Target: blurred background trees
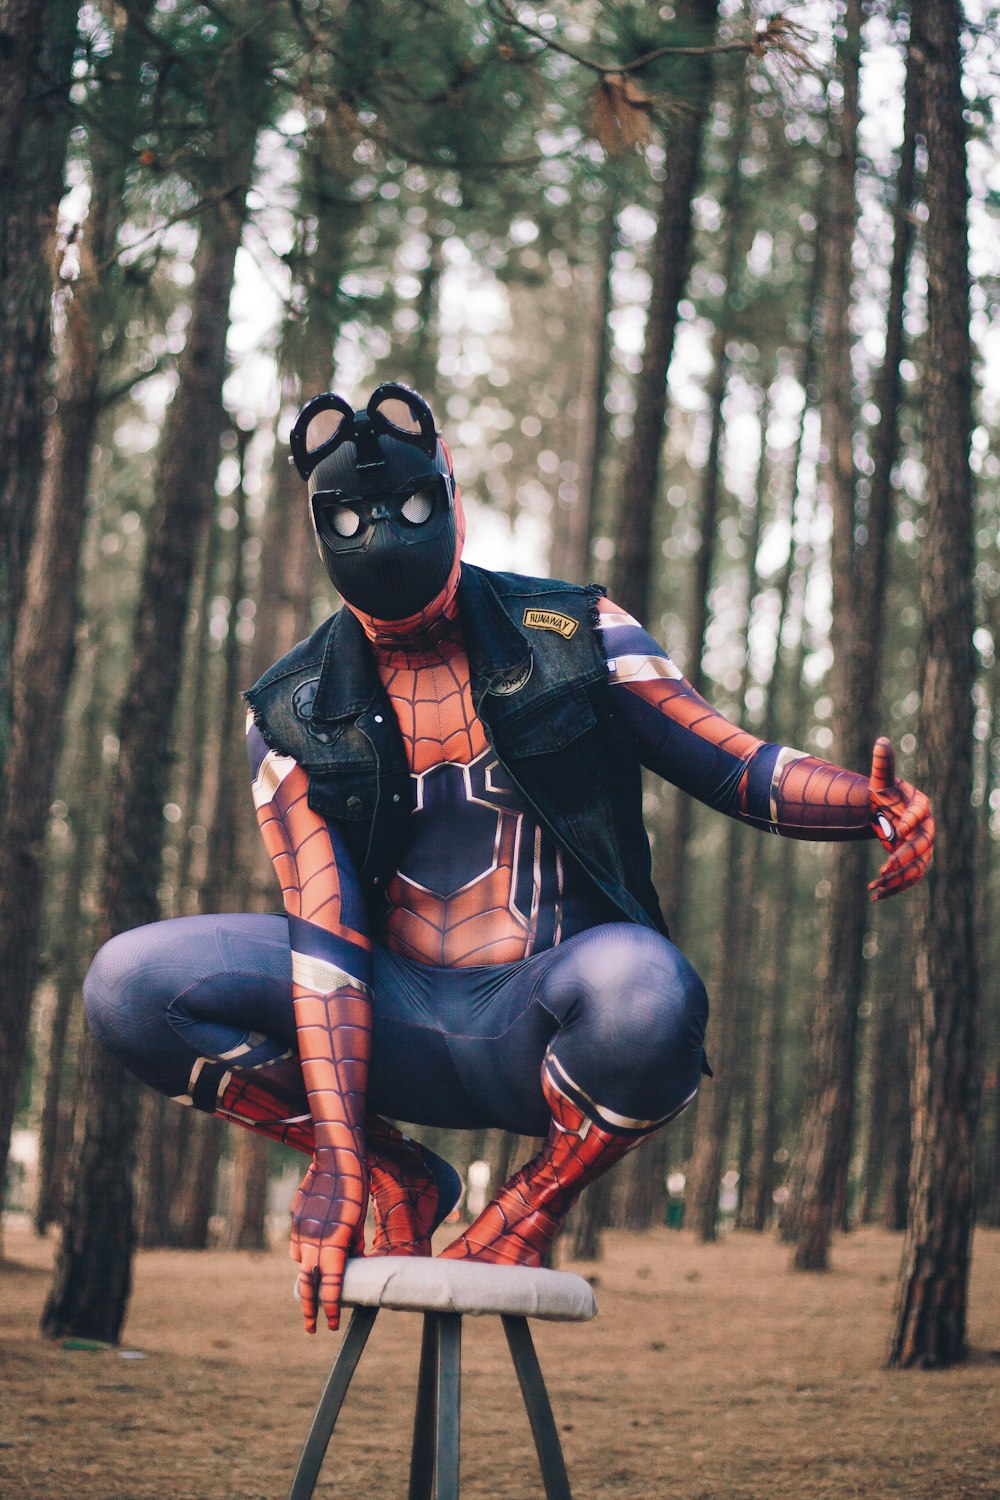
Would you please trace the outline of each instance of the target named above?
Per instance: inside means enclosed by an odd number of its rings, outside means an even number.
[[[706,1241],[727,1227],[782,1228],[802,1269],[826,1265],[833,1232],[870,1220],[909,1230],[907,1265],[967,1266],[968,1244],[939,1244],[928,1229],[928,1175],[944,1151],[961,1175],[954,1213],[972,1228],[972,1155],[977,1156],[981,1220],[1000,1223],[1000,1003],[995,926],[1000,780],[995,654],[1000,614],[996,238],[987,220],[996,184],[996,44],[986,8],[929,7],[941,35],[911,6],[822,3],[763,22],[736,0],[519,5],[510,0],[280,0],[22,5],[0,2],[5,354],[2,363],[0,750],[7,764],[0,844],[0,1159],[15,1131],[6,1202],[60,1228],[62,1250],[45,1326],[113,1340],[126,1309],[132,1244],[262,1244],[296,1162],[138,1089],[84,1037],[78,987],[96,945],[112,932],[166,915],[277,904],[249,814],[237,691],[336,605],[315,562],[300,485],[286,463],[288,426],[301,400],[327,387],[361,399],[381,377],[408,379],[427,395],[451,444],[468,514],[472,562],[599,581],[649,626],[707,697],[753,732],[866,769],[875,733],[894,737],[901,774],[922,783],[943,811],[941,882],[967,890],[967,909],[912,895],[868,913],[864,890],[879,851],[775,842],[720,819],[651,780],[645,802],[667,919],[710,985],[714,1078],[696,1110],[585,1194],[571,1225],[578,1250],[598,1253],[601,1226],[687,1222]],[[483,1156],[502,1177],[526,1142],[436,1133],[460,1169]],[[963,1045],[954,1078],[919,1023],[934,1003]],[[963,1334],[921,1345],[910,1311],[899,1360],[959,1358]],[[966,301],[942,325],[941,255]],[[967,162],[966,201],[956,198],[954,152]],[[933,965],[960,926],[963,956]],[[941,558],[940,537],[962,534],[969,547]],[[953,61],[949,83],[927,63],[943,49]],[[958,676],[946,690],[934,667],[946,655]]]

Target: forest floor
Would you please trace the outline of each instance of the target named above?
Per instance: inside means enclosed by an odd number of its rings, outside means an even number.
[[[901,1238],[868,1228],[837,1241],[830,1274],[792,1275],[786,1250],[768,1237],[734,1233],[705,1248],[685,1232],[609,1233],[602,1262],[566,1264],[594,1281],[601,1313],[593,1325],[533,1324],[562,1438],[576,1500],[769,1500],[895,1496],[921,1500],[1000,1495],[1000,1232],[979,1232],[975,1246],[968,1364],[945,1372],[889,1372],[883,1366]],[[282,1500],[339,1336],[306,1337],[300,1330],[287,1254],[145,1252],[137,1258],[134,1296],[122,1350],[74,1350],[43,1341],[36,1332],[54,1246],[36,1239],[25,1221],[12,1217],[6,1227],[0,1282],[0,1496],[33,1500]],[[373,1330],[317,1488],[318,1498],[384,1500],[404,1494],[419,1338],[417,1315],[385,1313]],[[464,1500],[527,1500],[541,1493],[531,1440],[498,1320],[467,1321],[464,1342],[462,1493]]]

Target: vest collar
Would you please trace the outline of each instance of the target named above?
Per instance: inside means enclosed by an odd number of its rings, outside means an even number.
[[[507,614],[485,571],[463,562],[458,592],[459,612],[468,653],[474,695],[505,674],[516,674],[531,662],[531,644]],[[313,709],[314,718],[329,721],[358,717],[379,693],[380,685],[364,629],[350,610],[343,608],[331,619]]]

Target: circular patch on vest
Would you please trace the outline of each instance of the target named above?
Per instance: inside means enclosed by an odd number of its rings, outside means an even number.
[[[488,693],[499,696],[510,696],[523,688],[531,677],[533,666],[533,658],[529,658],[526,663],[496,678],[491,682]]]

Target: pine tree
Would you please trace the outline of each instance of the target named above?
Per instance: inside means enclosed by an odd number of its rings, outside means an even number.
[[[955,0],[913,0],[910,48],[919,77],[922,131],[928,152],[925,182],[928,327],[923,389],[927,415],[927,506],[922,597],[924,630],[919,741],[919,774],[935,809],[938,835],[934,860],[917,894],[915,994],[911,1025],[913,1144],[907,1233],[901,1267],[890,1362],[899,1366],[943,1367],[965,1358],[968,1281],[974,1213],[973,1146],[979,1099],[978,983],[974,905],[974,815],[972,807],[973,567],[973,495],[969,459],[972,422],[972,357],[969,326],[966,133],[960,59],[961,10]]]
[[[57,210],[63,187],[65,153],[70,126],[69,93],[78,8],[71,0],[0,0],[0,195],[5,209],[0,217],[0,299],[4,321],[3,355],[0,361],[0,767],[8,754],[12,717],[12,645],[36,512],[42,464],[43,411],[50,346],[50,303],[53,290]],[[8,1098],[18,1079],[7,1080],[7,1045],[2,1046],[4,1072],[0,1077],[0,1097]],[[0,1125],[0,1163],[6,1165],[8,1123]],[[15,1040],[11,1060],[15,1071],[20,1065],[21,1051]]]
[[[18,1074],[22,1064],[38,954],[44,884],[44,833],[60,744],[78,621],[78,565],[83,536],[91,454],[102,401],[101,376],[110,364],[111,324],[121,280],[114,268],[115,241],[122,213],[122,195],[141,88],[136,27],[124,24],[97,69],[97,88],[110,87],[114,101],[98,99],[94,113],[100,115],[102,102],[115,130],[114,138],[99,121],[92,149],[92,187],[88,217],[77,239],[80,271],[65,305],[66,328],[54,390],[56,409],[49,428],[49,450],[40,487],[38,517],[14,642],[14,721],[0,813],[0,969],[8,977],[0,996],[0,1018],[4,1039],[0,1099],[4,1100],[0,1137],[0,1182],[5,1175],[7,1142]],[[111,58],[119,81],[113,86],[101,83],[112,73]],[[140,18],[150,4],[145,0],[135,10]]]
[[[156,918],[172,720],[178,689],[182,637],[197,544],[214,501],[214,482],[224,414],[221,401],[230,295],[242,229],[258,120],[239,107],[247,100],[260,100],[261,37],[252,30],[220,38],[221,65],[211,72],[204,131],[213,148],[215,210],[203,216],[195,264],[191,319],[178,370],[178,389],[167,415],[132,654],[131,672],[120,719],[120,751],[112,794],[102,887],[99,940]],[[77,1098],[78,1124],[71,1182],[53,1286],[43,1316],[43,1330],[51,1336],[69,1332],[117,1341],[129,1298],[134,1237],[131,1184],[138,1113],[138,1083],[89,1036],[85,1043]]]

